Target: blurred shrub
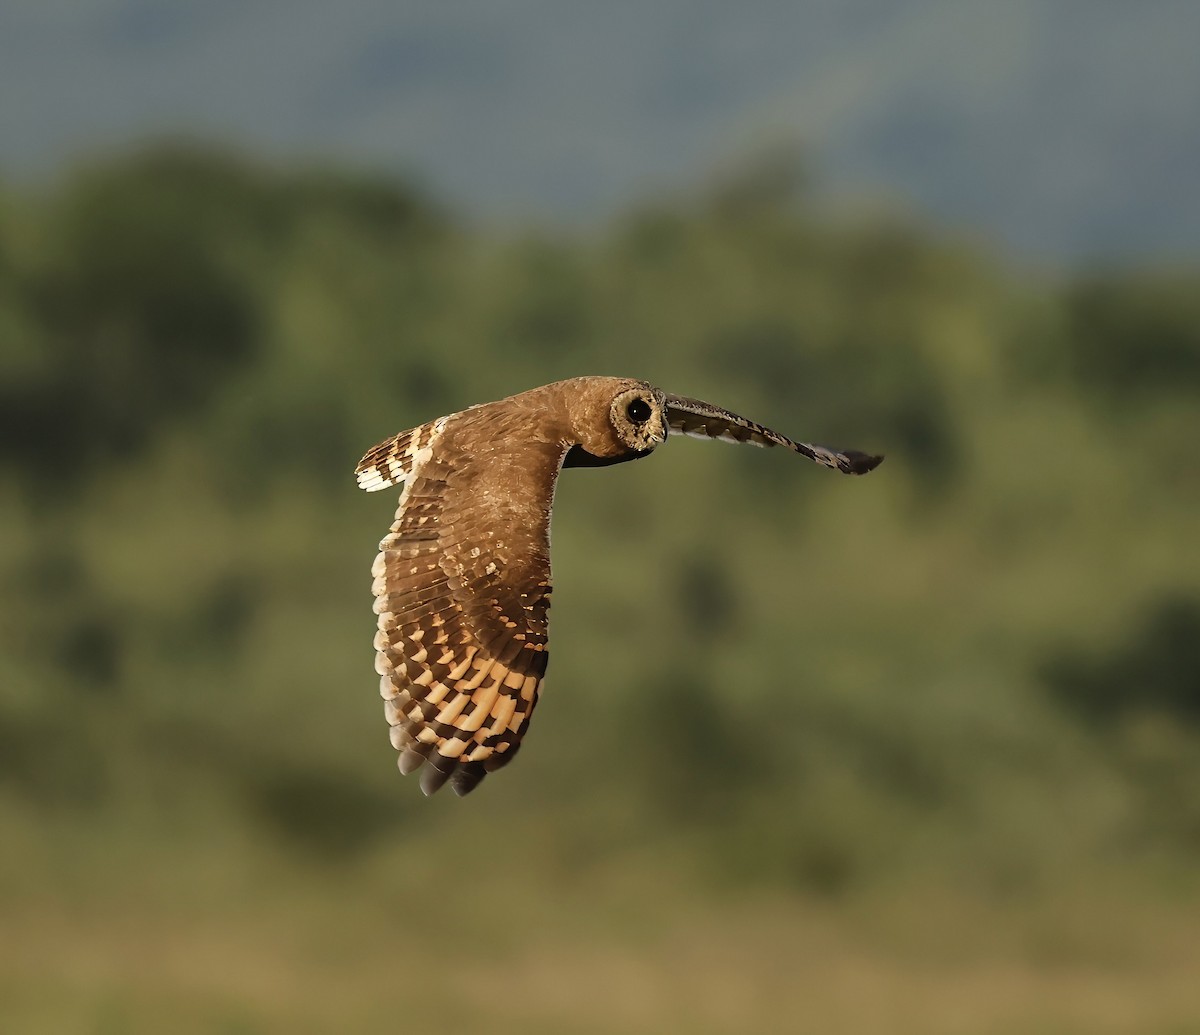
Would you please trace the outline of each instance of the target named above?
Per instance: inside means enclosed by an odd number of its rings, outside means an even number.
[[[1107,761],[1120,772],[1136,804],[1114,838],[1126,849],[1143,850],[1148,844],[1194,855],[1200,848],[1200,797],[1196,793],[1200,772],[1197,735],[1200,731],[1200,597],[1172,593],[1149,607],[1124,642],[1092,652],[1060,650],[1045,663],[1042,675],[1055,699],[1091,728]]]
[[[1151,607],[1125,643],[1090,653],[1060,650],[1045,663],[1042,675],[1056,698],[1088,721],[1106,724],[1139,713],[1158,713],[1191,727],[1200,727],[1200,599],[1189,596],[1169,596]]]
[[[362,852],[386,832],[395,832],[407,808],[394,796],[367,786],[354,774],[294,763],[260,768],[252,774],[244,774],[241,790],[249,804],[251,817],[262,822],[289,847],[296,847],[319,861],[345,861]]]
[[[0,787],[47,814],[62,812],[93,812],[109,800],[111,789],[105,746],[98,737],[91,735],[85,725],[91,714],[84,708],[70,708],[71,722],[63,720],[68,708],[62,697],[56,695],[39,714],[23,713],[0,706]]]
[[[168,425],[190,418],[228,389],[234,375],[260,359],[271,335],[273,297],[290,253],[302,243],[304,227],[340,222],[367,247],[382,241],[392,253],[423,248],[444,234],[445,222],[434,208],[393,183],[310,172],[286,179],[230,156],[200,148],[167,146],[137,154],[127,161],[82,172],[45,206],[25,253],[13,255],[0,244],[0,262],[14,265],[6,314],[12,334],[0,356],[0,460],[16,465],[43,491],[63,491],[107,461],[131,459]],[[304,443],[314,448],[338,436],[327,420]],[[290,411],[288,424],[312,423],[315,406]],[[263,414],[271,412],[272,400],[258,399]],[[51,477],[53,470],[69,470],[70,476]]]
[[[1200,279],[1189,275],[1139,274],[1091,276],[1068,288],[1065,300],[1068,323],[1068,348],[1073,372],[1080,382],[1116,401],[1159,393],[1200,394]]]
[[[86,475],[96,462],[137,452],[162,421],[193,411],[212,397],[230,371],[254,355],[260,321],[254,288],[236,262],[239,228],[228,216],[227,183],[212,183],[218,173],[229,174],[206,160],[199,169],[176,156],[170,162],[152,161],[78,180],[50,212],[40,252],[22,276],[27,308],[38,337],[39,364],[3,381],[0,405],[7,453],[35,474],[68,462],[75,475]],[[62,480],[43,479],[43,484],[62,484]]]

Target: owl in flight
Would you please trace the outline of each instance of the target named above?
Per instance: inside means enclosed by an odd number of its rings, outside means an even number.
[[[424,766],[419,786],[427,796],[447,782],[460,797],[475,788],[485,775],[512,761],[529,724],[546,668],[551,575],[549,532],[555,484],[561,467],[604,467],[647,456],[673,433],[769,447],[782,445],[822,465],[850,474],[864,474],[877,466],[883,457],[796,442],[736,414],[701,401],[670,395],[641,380],[594,376],[561,381],[446,416],[386,439],[366,453],[356,470],[359,487],[371,492],[404,483],[395,519],[373,565],[376,667],[400,770],[404,775]]]

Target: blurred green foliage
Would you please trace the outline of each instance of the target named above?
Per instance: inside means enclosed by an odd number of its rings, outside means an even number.
[[[358,895],[386,895],[396,874],[371,868],[382,858],[418,875],[485,842],[496,866],[560,889],[602,871],[654,887],[659,869],[703,889],[832,899],[932,886],[1000,902],[1111,879],[1146,888],[1188,885],[1200,847],[1200,550],[1200,271],[1172,270],[1033,280],[903,222],[824,220],[807,205],[800,177],[755,168],[703,196],[647,206],[588,238],[482,234],[402,184],[339,172],[277,169],[211,150],[167,146],[88,168],[44,193],[9,189],[0,206],[0,827],[15,854],[3,873],[9,900],[54,888],[121,902],[143,895],[149,858],[199,888],[220,854],[253,872],[357,874]],[[564,476],[556,510],[554,656],[536,725],[520,761],[466,800],[426,800],[395,772],[372,672],[369,566],[393,503],[354,489],[353,464],[374,441],[447,412],[581,372],[631,375],[721,403],[792,435],[888,453],[887,464],[866,479],[842,479],[783,454],[674,441],[643,464]],[[444,922],[470,923],[465,902]]]

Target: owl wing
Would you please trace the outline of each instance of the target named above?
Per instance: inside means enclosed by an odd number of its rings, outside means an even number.
[[[356,476],[359,487],[370,493],[396,485],[406,480],[416,467],[420,466],[429,458],[433,441],[441,435],[449,418],[442,418],[436,421],[400,433],[376,445],[363,456],[356,468]]]
[[[528,727],[546,667],[550,574],[548,529],[554,489],[566,446],[522,440],[517,436],[484,436],[479,450],[467,449],[460,414],[397,436],[372,449],[358,465],[358,481],[369,491],[405,479],[396,517],[373,565],[375,604],[378,619],[376,667],[401,771],[407,774],[424,765],[420,786],[427,796],[447,782],[461,796],[513,758]]]
[[[882,462],[883,457],[850,450],[837,450],[813,444],[798,442],[732,412],[702,401],[668,394],[665,398],[669,430],[693,437],[756,445],[762,447],[784,446],[820,464],[848,474],[863,474],[872,470]]]

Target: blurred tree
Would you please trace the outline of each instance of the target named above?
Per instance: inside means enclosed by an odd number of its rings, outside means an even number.
[[[1068,319],[1068,350],[1074,374],[1080,383],[1105,394],[1110,401],[1129,402],[1132,398],[1157,393],[1200,395],[1200,281],[1193,275],[1136,273],[1087,277],[1068,289],[1065,302]]]
[[[805,149],[795,140],[779,140],[764,145],[733,163],[728,169],[715,176],[708,189],[706,205],[716,217],[738,222],[753,221],[761,218],[774,219],[790,211],[795,214],[806,198],[811,184],[810,163]]]
[[[1167,596],[1149,609],[1136,633],[1125,644],[1093,654],[1061,650],[1044,663],[1043,676],[1057,699],[1091,722],[1109,723],[1136,713],[1159,712],[1192,727],[1200,728],[1200,599],[1189,596]]]
[[[42,210],[37,244],[15,258],[0,246],[0,266],[9,265],[15,296],[2,308],[9,327],[0,382],[0,459],[17,465],[43,491],[61,491],[109,460],[128,460],[144,449],[160,426],[184,420],[216,398],[233,375],[261,357],[271,330],[272,303],[286,256],[303,242],[303,227],[341,222],[365,252],[381,242],[391,256],[420,251],[444,236],[447,223],[434,207],[391,181],[309,172],[283,177],[221,152],[185,145],[167,145],[82,172]],[[329,420],[310,437],[313,447],[331,439]],[[289,416],[294,423],[311,421],[314,410],[295,408]],[[51,476],[69,463],[71,478]]]
[[[128,168],[101,169],[78,179],[49,212],[41,251],[19,275],[36,336],[22,344],[37,350],[39,362],[5,379],[0,389],[4,452],[42,486],[67,490],[99,463],[138,452],[161,421],[188,413],[212,396],[230,370],[252,357],[260,325],[254,292],[236,261],[239,232],[227,198],[239,181],[231,169],[208,158],[173,155],[145,157]],[[69,467],[71,477],[49,477],[50,472]]]

